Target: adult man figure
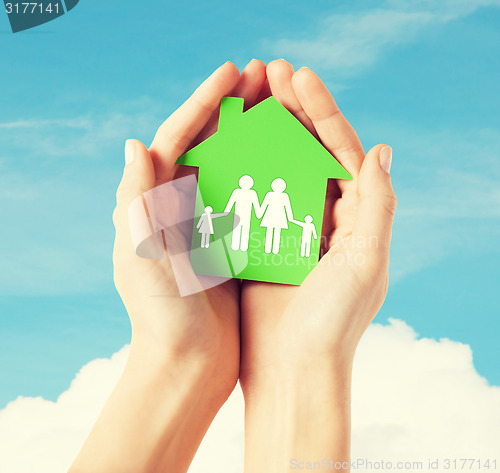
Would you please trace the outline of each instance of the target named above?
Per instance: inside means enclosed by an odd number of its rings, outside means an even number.
[[[260,218],[260,205],[256,191],[252,189],[254,182],[251,176],[245,175],[239,179],[239,184],[240,188],[235,189],[232,193],[230,198],[225,208],[224,212],[231,212],[234,205],[235,209],[235,215],[233,227],[232,240],[231,248],[235,251],[239,250],[243,251],[247,251],[249,242],[251,215],[252,217],[252,206],[257,217]]]

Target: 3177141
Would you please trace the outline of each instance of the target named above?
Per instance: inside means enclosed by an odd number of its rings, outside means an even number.
[[[45,13],[54,14],[59,14],[60,7],[59,3],[51,3],[44,5],[43,3],[33,2],[18,2],[14,3],[5,3],[7,14],[41,14]]]

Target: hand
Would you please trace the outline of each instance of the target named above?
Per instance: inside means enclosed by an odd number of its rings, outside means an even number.
[[[307,454],[310,460],[320,459],[327,455],[335,455],[337,459],[347,459],[348,451],[351,367],[357,343],[383,303],[388,285],[389,248],[396,201],[389,173],[391,149],[382,145],[375,146],[366,156],[356,133],[341,113],[334,100],[322,82],[311,70],[304,68],[294,73],[292,66],[282,59],[268,64],[267,75],[272,94],[312,132],[353,177],[352,181],[343,180],[329,182],[326,199],[324,227],[328,243],[326,253],[301,286],[292,286],[245,281],[242,290],[242,352],[240,378],[247,406],[247,466],[250,471],[262,469],[265,463],[267,471],[284,471],[284,465],[269,466],[278,457],[271,452],[279,438],[288,439],[279,444],[285,455]],[[265,439],[259,432],[263,424],[269,426]],[[254,459],[256,450],[260,452],[260,462]]]
[[[265,81],[265,64],[253,60],[240,75],[234,65],[227,63],[218,69],[160,128],[149,151],[140,141],[130,140],[126,146],[126,166],[117,194],[117,204],[113,218],[117,230],[113,257],[116,286],[130,317],[132,328],[131,348],[125,370],[71,469],[71,473],[119,471],[123,472],[186,471],[198,446],[213,418],[236,384],[239,370],[239,282],[231,281],[198,294],[180,298],[169,259],[147,260],[136,256],[130,234],[128,211],[129,204],[145,192],[178,176],[182,170],[174,163],[186,149],[203,140],[215,131],[220,98],[228,94],[244,97],[248,106],[254,102]]]
[[[114,214],[116,237],[114,252],[115,283],[130,316],[132,327],[132,346],[161,356],[190,358],[210,365],[213,371],[213,384],[222,388],[225,395],[229,394],[237,380],[239,368],[239,282],[231,281],[201,293],[186,297],[179,297],[176,282],[169,259],[151,260],[141,258],[135,255],[129,230],[128,207],[131,201],[150,189],[178,177],[181,170],[175,163],[178,157],[195,144],[202,141],[216,131],[217,113],[221,97],[231,95],[244,97],[247,105],[255,101],[265,79],[265,65],[259,61],[252,61],[240,76],[235,66],[230,63],[225,64],[200,86],[190,99],[161,125],[149,150],[140,141],[130,140],[126,147],[127,164],[117,194],[117,205]]]
[[[279,369],[293,361],[307,366],[311,360],[320,357],[351,359],[360,338],[382,305],[388,285],[389,247],[396,202],[389,173],[380,166],[379,155],[384,145],[375,146],[366,156],[355,132],[339,110],[333,98],[320,80],[311,70],[304,68],[294,73],[291,65],[282,60],[270,62],[267,68],[268,79],[273,95],[299,119],[311,132],[319,137],[324,145],[354,177],[352,181],[342,180],[329,182],[326,201],[324,226],[329,243],[326,254],[300,287],[248,281],[243,283],[242,300],[243,347],[242,376],[254,376],[263,368],[273,367]],[[311,301],[315,301],[315,311],[310,311]]]

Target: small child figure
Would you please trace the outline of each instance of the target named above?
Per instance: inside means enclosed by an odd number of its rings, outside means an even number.
[[[201,248],[209,248],[210,240],[210,236],[214,234],[214,230],[212,221],[213,219],[228,215],[228,212],[213,214],[213,208],[210,206],[205,207],[205,212],[201,216],[197,225],[198,232],[201,234]]]
[[[210,235],[214,234],[214,231],[212,221],[212,215],[213,209],[210,205],[205,208],[205,213],[202,214],[197,225],[198,232],[201,234],[201,248],[209,248],[210,239]]]
[[[316,226],[312,223],[313,219],[311,215],[307,215],[304,222],[293,220],[293,224],[294,223],[302,227],[301,248],[301,257],[310,257],[311,242],[312,238],[317,239],[317,235],[315,227]]]

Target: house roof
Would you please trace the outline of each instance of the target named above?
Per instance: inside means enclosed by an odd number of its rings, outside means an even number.
[[[224,97],[221,102],[218,131],[206,140],[187,152],[178,159],[176,163],[192,166],[202,167],[209,163],[212,166],[223,165],[226,159],[234,160],[239,148],[244,149],[247,161],[250,147],[255,155],[266,159],[281,159],[285,168],[300,167],[304,175],[324,176],[325,178],[352,179],[350,175],[310,132],[284,107],[272,96],[243,113],[243,98],[233,97]],[[262,160],[256,159],[254,165],[262,165]]]

